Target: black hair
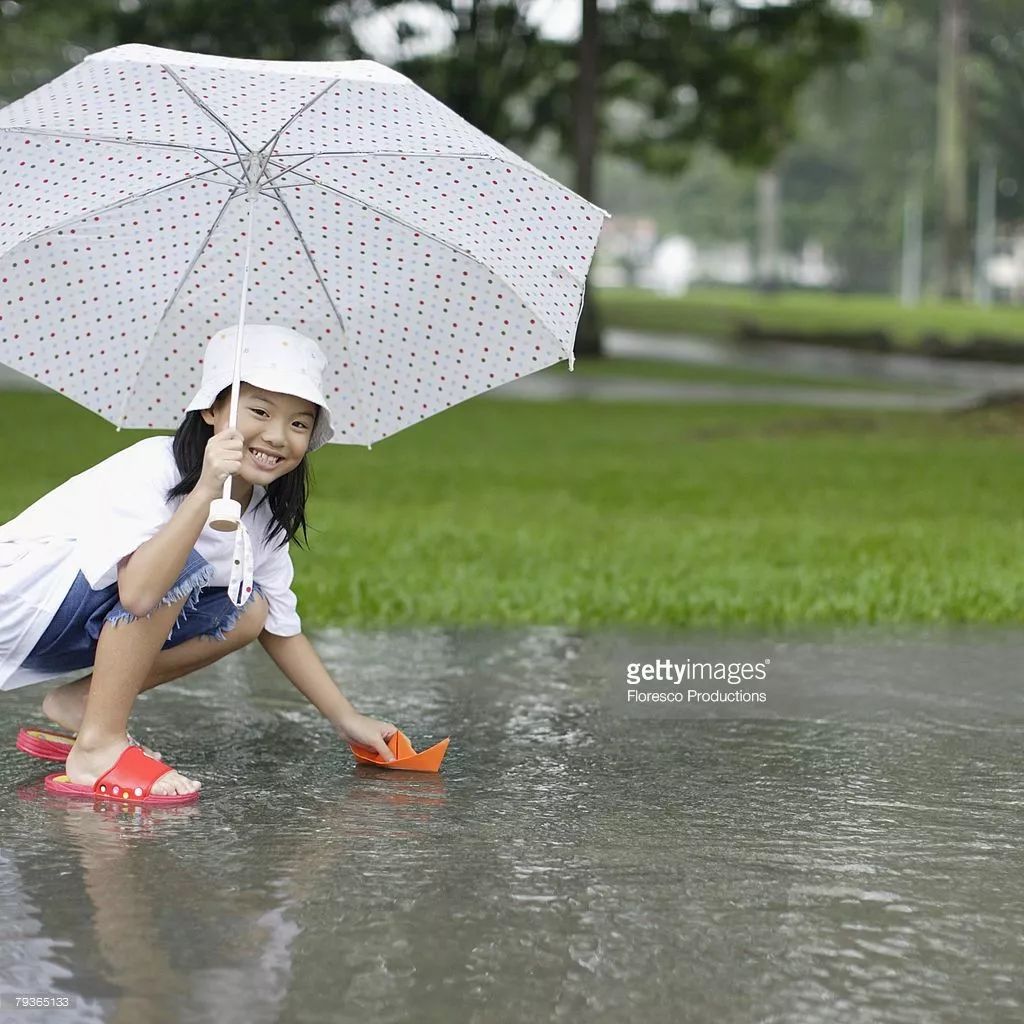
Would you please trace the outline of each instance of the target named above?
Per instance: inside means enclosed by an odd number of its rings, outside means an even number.
[[[299,548],[308,547],[307,526],[305,508],[313,478],[307,454],[293,470],[271,482],[259,504],[269,503],[270,515],[266,536],[268,543],[279,533],[285,534],[278,548],[293,540]],[[176,464],[182,478],[166,495],[167,499],[191,493],[200,479],[206,446],[214,432],[213,426],[205,422],[200,411],[188,412],[174,435],[173,452]],[[220,392],[212,404],[215,406],[229,395],[230,386]],[[301,529],[304,543],[297,538]],[[315,420],[310,435],[316,430]],[[317,421],[321,413],[317,410]]]

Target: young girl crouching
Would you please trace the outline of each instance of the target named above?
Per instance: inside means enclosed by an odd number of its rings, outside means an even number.
[[[42,710],[53,722],[78,733],[73,740],[22,731],[21,749],[52,759],[66,756],[66,771],[46,779],[50,791],[79,796],[103,795],[149,803],[179,803],[197,799],[201,783],[169,768],[154,752],[137,746],[126,731],[137,693],[193,672],[257,639],[288,679],[326,717],[342,740],[374,749],[388,761],[394,758],[386,744],[396,726],[359,714],[337,688],[303,631],[296,610],[289,542],[306,532],[305,507],[309,484],[307,455],[332,439],[334,431],[323,389],[324,357],[316,343],[295,331],[269,325],[245,326],[236,430],[228,428],[236,328],[216,333],[205,350],[202,383],[174,437],[148,437],[58,486],[0,529],[0,690],[9,690],[92,667],[92,674],[47,693]],[[239,532],[218,531],[208,524],[211,502],[221,496],[226,479],[242,511]]]

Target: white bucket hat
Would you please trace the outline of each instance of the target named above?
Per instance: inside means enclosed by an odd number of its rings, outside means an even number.
[[[323,379],[327,364],[326,358],[315,341],[296,331],[286,327],[266,324],[244,324],[243,333],[240,379],[254,387],[300,397],[321,407],[307,448],[310,453],[330,441],[335,433],[332,416],[324,394]],[[202,381],[199,389],[185,411],[199,411],[211,408],[219,392],[232,385],[234,366],[237,324],[219,331],[210,338],[204,355]]]

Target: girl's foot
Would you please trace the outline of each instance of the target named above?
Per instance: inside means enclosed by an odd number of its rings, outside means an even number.
[[[113,766],[122,753],[129,745],[126,736],[111,743],[88,747],[79,738],[68,755],[66,763],[66,773],[72,783],[93,786],[96,780]],[[151,791],[155,795],[171,795],[192,793],[201,788],[201,783],[197,780],[192,780],[172,769],[154,782]]]
[[[45,695],[42,704],[43,714],[52,721],[72,733],[77,733],[84,717],[88,691],[73,683],[56,688]],[[161,754],[139,743],[142,752],[158,760],[162,760]]]

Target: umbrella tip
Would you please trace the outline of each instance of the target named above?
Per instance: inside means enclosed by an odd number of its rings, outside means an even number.
[[[570,354],[568,357],[569,369],[570,373],[574,371],[574,354]]]

